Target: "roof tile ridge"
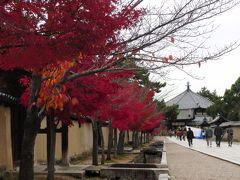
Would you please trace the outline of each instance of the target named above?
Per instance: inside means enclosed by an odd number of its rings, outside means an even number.
[[[179,96],[182,95],[182,97],[181,98],[179,98],[179,100],[177,101],[177,103],[181,100],[182,100],[186,93],[188,92],[188,90],[186,90],[177,96]],[[183,95],[182,94],[183,94]]]
[[[199,103],[195,101],[195,100],[192,94],[191,93],[197,94],[195,93],[191,90],[189,88],[190,93],[191,91],[190,95],[193,100],[194,101],[196,105],[200,107]]]
[[[166,102],[166,103],[171,101],[175,99],[185,93],[187,90],[184,91],[178,95],[171,99]],[[182,99],[182,98],[183,97],[179,98]],[[177,102],[179,102],[178,100]]]

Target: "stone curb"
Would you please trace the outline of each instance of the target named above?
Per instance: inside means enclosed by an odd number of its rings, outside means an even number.
[[[164,138],[163,143],[163,149],[162,154],[161,165],[160,163],[161,168],[166,169],[165,173],[164,171],[161,171],[163,172],[159,175],[158,180],[169,180],[169,172],[167,160],[166,146],[166,142]]]
[[[158,178],[158,180],[168,180],[169,179],[169,175],[167,174],[160,174]]]

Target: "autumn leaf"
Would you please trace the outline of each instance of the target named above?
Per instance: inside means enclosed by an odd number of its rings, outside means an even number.
[[[72,107],[73,106],[77,106],[79,103],[78,99],[75,97],[74,96],[71,100]]]

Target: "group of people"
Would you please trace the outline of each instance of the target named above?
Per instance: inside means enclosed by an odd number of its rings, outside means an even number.
[[[223,137],[225,132],[224,131],[218,124],[213,131],[212,128],[208,127],[203,131],[207,144],[208,147],[212,147],[213,136],[215,136],[216,142],[216,146],[219,147],[220,147],[221,142],[222,138]],[[171,137],[174,133],[176,136],[180,141],[183,140],[185,141],[185,138],[187,138],[189,147],[193,145],[193,141],[194,135],[193,131],[189,127],[188,130],[185,128],[179,128],[174,131],[170,131],[170,135]],[[230,127],[226,129],[228,145],[230,147],[232,146],[233,136],[233,129]]]
[[[186,128],[178,128],[175,132],[176,137],[181,141],[184,140],[185,141],[186,136],[187,132]]]
[[[187,130],[186,126],[185,128],[178,128],[175,132],[176,137],[181,141],[182,140],[184,140],[185,142],[186,137],[189,145],[189,147],[193,145],[193,141],[192,141],[194,137],[194,134],[192,130],[190,129],[192,128],[188,128],[188,130]]]
[[[216,146],[219,147],[220,147],[220,145],[223,135],[224,137],[224,132],[222,128],[218,125],[217,125],[214,130],[214,133],[210,127],[208,127],[205,131],[205,137],[207,142],[207,146],[212,146],[212,142],[213,134],[215,135],[216,139]],[[230,127],[226,129],[228,145],[230,147],[232,146],[233,136],[233,129]]]

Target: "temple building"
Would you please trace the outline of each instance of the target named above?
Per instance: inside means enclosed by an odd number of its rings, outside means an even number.
[[[172,127],[186,126],[193,126],[197,127],[204,126],[208,125],[209,121],[212,121],[212,117],[208,116],[205,110],[213,104],[209,99],[198,94],[193,92],[190,88],[190,86],[188,82],[187,84],[187,89],[183,92],[165,103],[168,106],[174,105],[178,105],[179,111],[179,115],[178,113],[177,119],[171,122]]]

